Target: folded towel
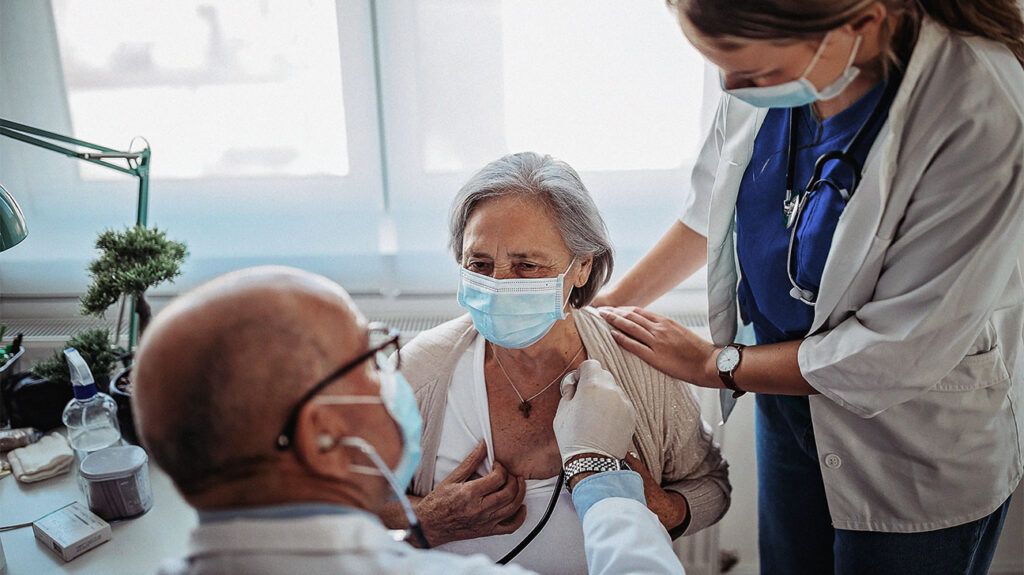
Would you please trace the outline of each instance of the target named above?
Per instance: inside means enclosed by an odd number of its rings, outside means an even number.
[[[14,475],[18,481],[25,483],[36,482],[65,473],[70,469],[74,459],[74,455],[68,442],[62,435],[56,432],[52,432],[33,444],[11,451],[7,456]]]

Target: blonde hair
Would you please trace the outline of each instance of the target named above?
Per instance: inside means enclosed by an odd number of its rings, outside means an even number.
[[[978,36],[999,42],[1007,46],[1024,66],[1024,18],[1017,0],[833,0],[666,0],[680,17],[684,17],[706,36],[728,42],[729,38],[755,40],[812,39],[819,38],[829,31],[850,22],[875,2],[881,2],[892,16],[902,16],[908,30],[916,30],[924,14],[956,33]],[[883,45],[890,47],[885,52],[886,60],[899,66],[903,64],[897,56],[894,46],[896,33],[891,24],[896,18],[889,18],[883,26]]]

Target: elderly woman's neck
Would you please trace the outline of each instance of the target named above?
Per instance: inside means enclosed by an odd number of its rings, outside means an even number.
[[[502,355],[516,358],[520,361],[545,361],[558,360],[565,361],[579,350],[582,343],[573,315],[569,314],[565,320],[558,321],[544,337],[533,345],[523,349],[503,349]]]

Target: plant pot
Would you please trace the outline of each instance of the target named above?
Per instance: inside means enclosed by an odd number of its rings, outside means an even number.
[[[9,386],[9,381],[12,375],[17,372],[20,362],[25,350],[22,347],[14,356],[10,358],[0,366],[0,429],[9,423],[9,400],[7,390]]]
[[[114,399],[118,409],[117,413],[120,430],[123,439],[132,444],[138,445],[139,441],[136,433],[131,404],[131,365],[117,373],[111,380],[109,388],[109,393]]]

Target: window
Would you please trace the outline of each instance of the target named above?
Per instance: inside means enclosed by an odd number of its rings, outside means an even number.
[[[190,256],[182,277],[166,290],[176,292],[234,268],[273,263],[299,266],[328,275],[357,291],[377,290],[385,273],[376,256],[383,195],[370,8],[367,2],[323,0],[238,0],[233,2],[138,0],[56,0],[6,4],[0,28],[0,86],[7,87],[0,102],[0,116],[110,147],[140,146],[133,136],[145,136],[153,150],[149,223],[188,243]],[[136,183],[129,177],[6,139],[0,143],[5,183],[24,207],[31,234],[19,249],[4,253],[0,274],[4,297],[41,294],[69,296],[83,292],[97,231],[134,222]]]
[[[377,3],[381,13],[381,64],[390,194],[398,237],[402,289],[452,289],[457,278],[450,271],[451,259],[445,251],[445,213],[454,194],[473,171],[506,153],[527,150],[549,153],[576,167],[602,210],[618,251],[619,270],[624,270],[655,242],[679,214],[701,137],[704,67],[699,55],[689,46],[663,2],[624,2],[616,0],[408,0]],[[427,269],[444,270],[442,276]]]
[[[651,246],[679,214],[710,107],[703,63],[683,37],[664,3],[599,0],[243,0],[228,2],[203,0],[55,0],[4,4],[0,28],[0,116],[118,149],[142,145],[132,137],[143,135],[153,148],[150,223],[187,242],[191,253],[183,278],[166,291],[175,292],[231,269],[263,263],[294,265],[328,275],[354,292],[453,292],[458,280],[446,244],[446,213],[452,197],[473,171],[506,153],[531,149],[563,158],[579,171],[603,213],[616,246],[620,274]],[[0,174],[26,211],[31,236],[19,248],[0,255],[0,283],[4,296],[81,293],[96,232],[133,222],[135,183],[131,178],[7,140],[0,142]]]
[[[151,171],[155,179],[251,176],[345,176],[349,170],[339,37],[333,0],[299,2],[280,0],[211,3],[207,0],[142,3],[130,0],[54,0],[53,6],[72,126],[82,139],[127,147],[126,134],[143,134],[159,153]],[[84,177],[112,179],[115,173],[82,163]]]

